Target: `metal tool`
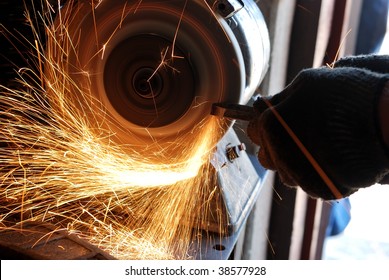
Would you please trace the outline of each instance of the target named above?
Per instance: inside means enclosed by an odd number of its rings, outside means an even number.
[[[253,107],[251,106],[237,104],[225,103],[213,103],[211,111],[211,115],[214,115],[220,117],[239,120],[249,121],[253,119],[255,115],[255,111]]]

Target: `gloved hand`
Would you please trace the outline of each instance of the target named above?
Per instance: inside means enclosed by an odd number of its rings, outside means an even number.
[[[260,146],[258,157],[262,165],[266,168],[278,171],[282,181],[288,186],[299,186],[311,196],[326,199],[333,199],[348,196],[360,188],[367,187],[381,180],[385,175],[389,174],[389,151],[383,142],[377,117],[377,103],[385,83],[389,80],[389,76],[378,69],[366,66],[374,63],[365,59],[364,64],[357,59],[357,63],[351,60],[341,60],[333,69],[325,67],[317,69],[310,69],[301,71],[291,84],[280,93],[267,99],[306,149],[335,186],[335,191],[329,186],[296,144],[274,113],[262,99],[258,99],[254,105],[259,115],[249,123],[247,132],[252,141]]]

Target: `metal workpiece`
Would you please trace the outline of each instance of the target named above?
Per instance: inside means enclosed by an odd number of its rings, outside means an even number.
[[[256,115],[255,109],[252,106],[236,104],[226,103],[214,103],[211,110],[211,115],[212,115],[223,118],[238,120],[250,121],[253,120]]]

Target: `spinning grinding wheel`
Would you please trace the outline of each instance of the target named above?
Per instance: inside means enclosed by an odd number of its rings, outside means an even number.
[[[72,15],[67,28],[72,45],[66,61],[68,74],[83,94],[90,95],[98,101],[82,106],[82,111],[93,127],[112,130],[114,142],[135,147],[146,147],[150,150],[157,146],[165,150],[182,135],[193,134],[193,129],[205,118],[209,117],[212,103],[223,101],[241,103],[245,85],[244,59],[237,40],[224,19],[212,11],[210,6],[204,1],[158,1],[130,1],[116,0],[104,1],[91,7],[91,2],[82,0],[64,6],[62,10]],[[79,103],[80,96],[71,96]],[[87,111],[93,109],[93,114]]]

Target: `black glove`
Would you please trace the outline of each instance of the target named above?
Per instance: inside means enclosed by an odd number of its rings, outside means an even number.
[[[334,69],[326,68],[303,70],[288,87],[280,93],[268,99],[278,113],[302,143],[336,187],[335,192],[324,182],[322,178],[298,147],[262,98],[253,103],[258,112],[258,116],[250,122],[247,131],[249,137],[260,146],[258,157],[262,165],[266,168],[278,171],[283,182],[290,186],[301,186],[310,196],[326,199],[334,199],[349,195],[361,188],[369,186],[381,180],[389,171],[389,152],[383,142],[377,117],[377,105],[379,96],[385,84],[389,79],[389,75],[371,71],[365,66],[358,68],[346,66],[340,62]]]
[[[383,74],[387,74],[389,71],[389,55],[361,55],[359,56],[350,56],[339,59],[338,61],[334,63],[334,68],[345,67],[350,67],[364,69]]]

